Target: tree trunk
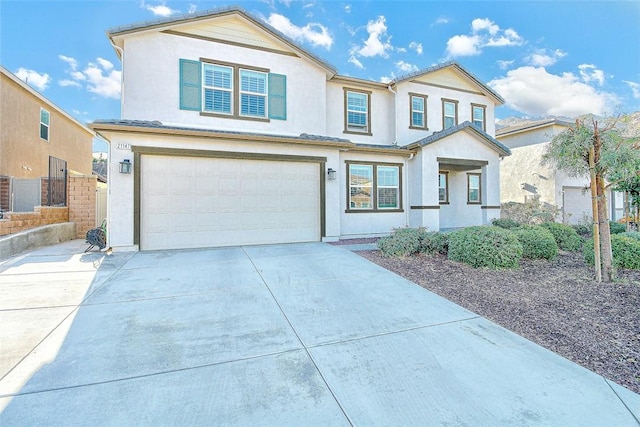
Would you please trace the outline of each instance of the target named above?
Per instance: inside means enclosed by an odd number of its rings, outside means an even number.
[[[605,185],[603,177],[596,175],[596,183],[598,207],[598,215],[600,242],[602,269],[602,277],[604,282],[610,282],[615,279],[615,271],[613,266],[613,262],[610,230],[608,216],[608,206],[605,189]]]

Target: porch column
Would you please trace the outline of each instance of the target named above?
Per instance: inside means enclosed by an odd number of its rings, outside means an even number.
[[[482,203],[481,207],[482,213],[482,221],[483,225],[490,225],[492,220],[500,217],[500,185],[499,160],[490,161],[487,165],[482,166],[481,185],[482,190],[481,195],[481,199]]]

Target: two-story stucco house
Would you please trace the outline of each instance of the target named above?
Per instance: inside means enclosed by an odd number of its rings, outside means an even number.
[[[522,203],[535,198],[541,203],[550,205],[559,209],[558,220],[568,224],[589,223],[592,219],[592,205],[589,176],[572,177],[550,165],[543,165],[542,158],[553,138],[567,129],[572,124],[558,119],[545,119],[501,128],[496,133],[496,138],[512,151],[512,155],[501,163],[501,203],[514,202]],[[606,191],[610,209],[609,218],[615,221],[623,216],[623,194],[612,191]]]
[[[66,205],[66,177],[68,171],[91,175],[92,171],[92,143],[94,135],[91,130],[79,122],[5,68],[0,65],[0,210],[21,212],[33,210],[35,205]]]
[[[339,75],[335,68],[239,8],[224,8],[108,30],[108,36],[123,62],[122,119],[95,121],[90,127],[110,141],[110,164],[109,239],[114,249],[160,249],[335,240],[342,238],[385,235],[395,227],[425,227],[435,230],[483,224],[500,215],[500,159],[511,152],[494,138],[494,110],[504,99],[455,62],[448,62],[384,83]],[[132,174],[119,173],[120,162],[132,164]]]

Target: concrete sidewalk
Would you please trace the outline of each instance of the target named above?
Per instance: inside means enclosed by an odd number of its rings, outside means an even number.
[[[23,254],[0,263],[0,425],[359,425],[415,425],[640,426],[640,396],[516,335],[340,247],[320,243],[120,254],[81,253],[88,246],[79,240]]]

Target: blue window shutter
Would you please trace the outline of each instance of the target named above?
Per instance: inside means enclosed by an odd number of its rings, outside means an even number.
[[[286,120],[287,116],[286,107],[286,76],[284,75],[269,73],[268,90],[269,90],[268,101],[269,119]]]
[[[190,110],[201,111],[201,63],[198,61],[180,59],[180,109],[185,110]]]

